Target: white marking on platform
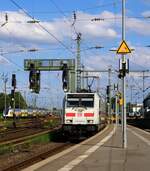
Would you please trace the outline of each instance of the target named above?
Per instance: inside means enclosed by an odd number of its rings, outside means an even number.
[[[87,143],[91,140],[98,137],[99,136],[110,127],[107,126],[104,130],[100,131],[99,133],[84,141],[79,144],[76,145],[70,148],[55,155],[48,158],[33,165],[29,167],[22,170],[23,171],[33,171],[40,168],[41,167],[49,163],[50,162],[54,161],[54,160],[59,158],[60,157],[61,157],[66,154],[74,150],[82,145]]]
[[[81,155],[75,159],[70,162],[66,165],[57,171],[70,171],[72,169],[82,161],[86,158],[90,156],[89,155],[93,153],[94,152],[108,140],[111,138],[114,133],[116,129],[115,127],[112,132],[102,140],[98,143],[89,149],[82,155]]]
[[[133,127],[133,128],[138,130],[145,134],[150,135],[150,132],[149,132],[145,130],[143,130],[141,129],[130,125],[129,127]],[[148,130],[149,130],[149,129],[148,128]]]
[[[135,135],[140,139],[146,143],[146,144],[150,146],[150,141],[137,133],[134,131],[128,128],[130,132],[131,132]]]

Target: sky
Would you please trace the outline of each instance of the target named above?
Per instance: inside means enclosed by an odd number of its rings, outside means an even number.
[[[114,70],[118,70],[120,56],[109,50],[112,49],[117,49],[121,42],[121,0],[71,0],[0,0],[1,3],[0,8],[0,71],[1,78],[0,83],[0,90],[3,91],[3,79],[2,75],[6,75],[8,77],[7,88],[7,93],[9,93],[11,88],[11,77],[12,73],[16,73],[17,81],[17,90],[21,91],[28,101],[28,103],[33,103],[37,97],[37,106],[44,107],[56,106],[61,106],[63,100],[57,100],[63,98],[64,94],[63,93],[61,79],[61,72],[41,72],[41,90],[39,96],[31,93],[30,94],[28,78],[29,73],[24,70],[24,59],[54,59],[59,58],[64,59],[68,58],[71,59],[76,57],[76,32],[81,33],[81,61],[85,68],[94,70],[99,69],[106,70],[110,67]],[[126,56],[130,62],[130,70],[136,70],[140,71],[147,70],[150,68],[149,58],[150,60],[150,46],[150,32],[150,0],[126,0],[126,24],[125,39],[129,47],[135,49],[132,53]],[[127,77],[127,100],[131,100],[131,86],[133,86],[133,102],[142,103],[142,73],[130,73]],[[100,88],[103,93],[108,83],[108,75],[100,73]],[[117,74],[114,72],[111,79],[112,85],[118,81]],[[149,86],[150,77],[145,77],[145,89]],[[39,50],[35,52],[29,52],[29,49],[34,49],[34,48]],[[95,45],[104,47],[100,49],[94,49]],[[5,16],[7,12],[8,17],[8,21],[6,24]],[[34,19],[40,23],[29,23]],[[95,18],[100,18],[100,21],[91,21]],[[73,14],[76,13],[76,20],[74,20]],[[149,92],[148,88],[145,95]]]

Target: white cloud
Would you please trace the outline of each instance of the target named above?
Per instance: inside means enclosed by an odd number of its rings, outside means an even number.
[[[142,16],[146,17],[150,16],[150,11],[144,11],[142,14]]]
[[[132,18],[128,18],[127,20],[126,27],[132,31],[133,31],[139,34],[144,35],[150,35],[150,23],[146,22],[146,20],[143,20],[143,21],[139,19]]]
[[[22,42],[26,42],[26,44],[31,43],[37,43],[35,44],[42,43],[56,43],[57,41],[37,24],[26,23],[32,19],[29,17],[21,11],[3,11],[2,10],[0,18],[1,24],[5,23],[5,13],[7,12],[8,14],[8,23],[6,24],[2,27],[0,27],[0,36],[1,40],[4,40],[8,42],[12,40],[16,43],[22,41]],[[84,38],[84,39],[99,38],[111,39],[118,38],[120,33],[117,32],[114,28],[114,27],[118,26],[119,30],[121,25],[120,20],[110,20],[110,18],[121,17],[121,15],[120,14],[114,15],[114,13],[108,11],[104,11],[96,15],[94,15],[78,11],[77,14],[77,19],[75,25],[77,31],[82,33]],[[72,16],[69,17],[65,19],[69,21],[64,23],[64,18],[58,18],[52,21],[42,21],[39,23],[49,31],[49,32],[60,40],[63,41],[67,38],[71,38],[72,34],[71,33]],[[150,33],[150,24],[145,21],[147,20],[143,20],[132,18],[128,18],[127,17],[126,22],[127,29],[130,29],[130,31],[133,31],[139,34],[149,35]],[[92,21],[90,20],[94,18],[105,18],[105,20],[103,21]],[[148,12],[143,13],[143,16],[144,15],[150,11],[146,11]],[[115,22],[117,22],[117,25],[115,25]]]
[[[150,53],[149,48],[143,47],[138,47],[135,49],[136,50],[132,52],[132,56],[129,58],[131,61],[132,62],[136,65],[141,66],[141,68],[145,69],[150,68],[150,62],[149,64],[150,57]]]
[[[111,38],[115,38],[117,37],[117,33],[114,29],[113,27],[114,23],[113,21],[91,21],[91,19],[96,18],[109,18],[115,15],[111,12],[105,11],[98,15],[93,15],[81,12],[78,12],[77,15],[77,21],[76,26],[78,31],[82,33],[83,33],[84,37],[100,37]],[[83,23],[84,18],[85,20]]]
[[[89,56],[89,57],[85,59],[85,64],[86,64],[85,66],[91,69],[103,70],[107,70],[111,65],[114,69],[115,68],[118,66],[118,62],[113,55],[93,55]]]
[[[5,23],[5,13],[7,12],[8,16],[8,23],[1,27],[0,36],[0,38],[6,40],[6,41],[10,41],[10,39],[14,39],[16,41],[25,41],[33,43],[33,42],[40,43],[53,43],[57,42],[56,40],[41,28],[38,24],[34,24],[28,23],[27,22],[31,20],[28,16],[26,16],[23,12],[19,11],[13,12],[15,11],[13,11],[5,11],[1,12],[0,21],[1,19],[1,25]],[[105,11],[99,15],[94,15],[81,12],[77,12],[77,21],[75,25],[77,30],[82,33],[83,33],[85,38],[90,37],[98,37],[115,38],[117,35],[116,31],[113,28],[113,23],[111,22],[91,22],[90,20],[95,17],[104,17],[111,16],[114,14]],[[63,18],[59,18],[52,21],[46,22],[42,22],[41,20],[40,24],[44,27],[52,34],[62,41],[66,38],[71,36],[71,22],[65,23]],[[81,21],[79,20],[85,17],[87,21]],[[71,17],[66,19],[70,21]]]

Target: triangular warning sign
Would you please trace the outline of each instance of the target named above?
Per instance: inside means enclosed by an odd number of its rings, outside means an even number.
[[[119,47],[117,51],[117,54],[122,54],[131,53],[131,48],[130,50],[126,42],[123,40]]]

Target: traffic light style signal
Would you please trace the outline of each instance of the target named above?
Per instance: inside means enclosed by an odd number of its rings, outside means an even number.
[[[67,82],[64,81],[63,84],[63,89],[66,93],[68,90],[68,86]]]
[[[16,88],[16,75],[14,74],[12,74],[12,87]]]
[[[62,78],[63,88],[64,92],[67,92],[68,90],[68,81],[69,83],[68,76],[69,78],[68,73],[68,68],[67,64],[63,64],[63,69]]]
[[[110,92],[110,86],[107,86],[106,93],[108,96]]]
[[[107,99],[107,103],[110,103],[110,97],[109,99],[110,90],[110,86],[108,84],[106,91]]]
[[[118,78],[120,79],[125,77],[127,72],[128,74],[129,72],[129,60],[128,59],[124,62],[123,63],[120,59],[119,62],[119,71]]]
[[[10,105],[12,109],[14,104],[15,98],[15,90],[13,88],[11,91],[11,98]]]
[[[31,70],[29,74],[29,87],[31,91],[31,92],[38,93],[39,93],[40,89],[40,71],[35,70]]]

